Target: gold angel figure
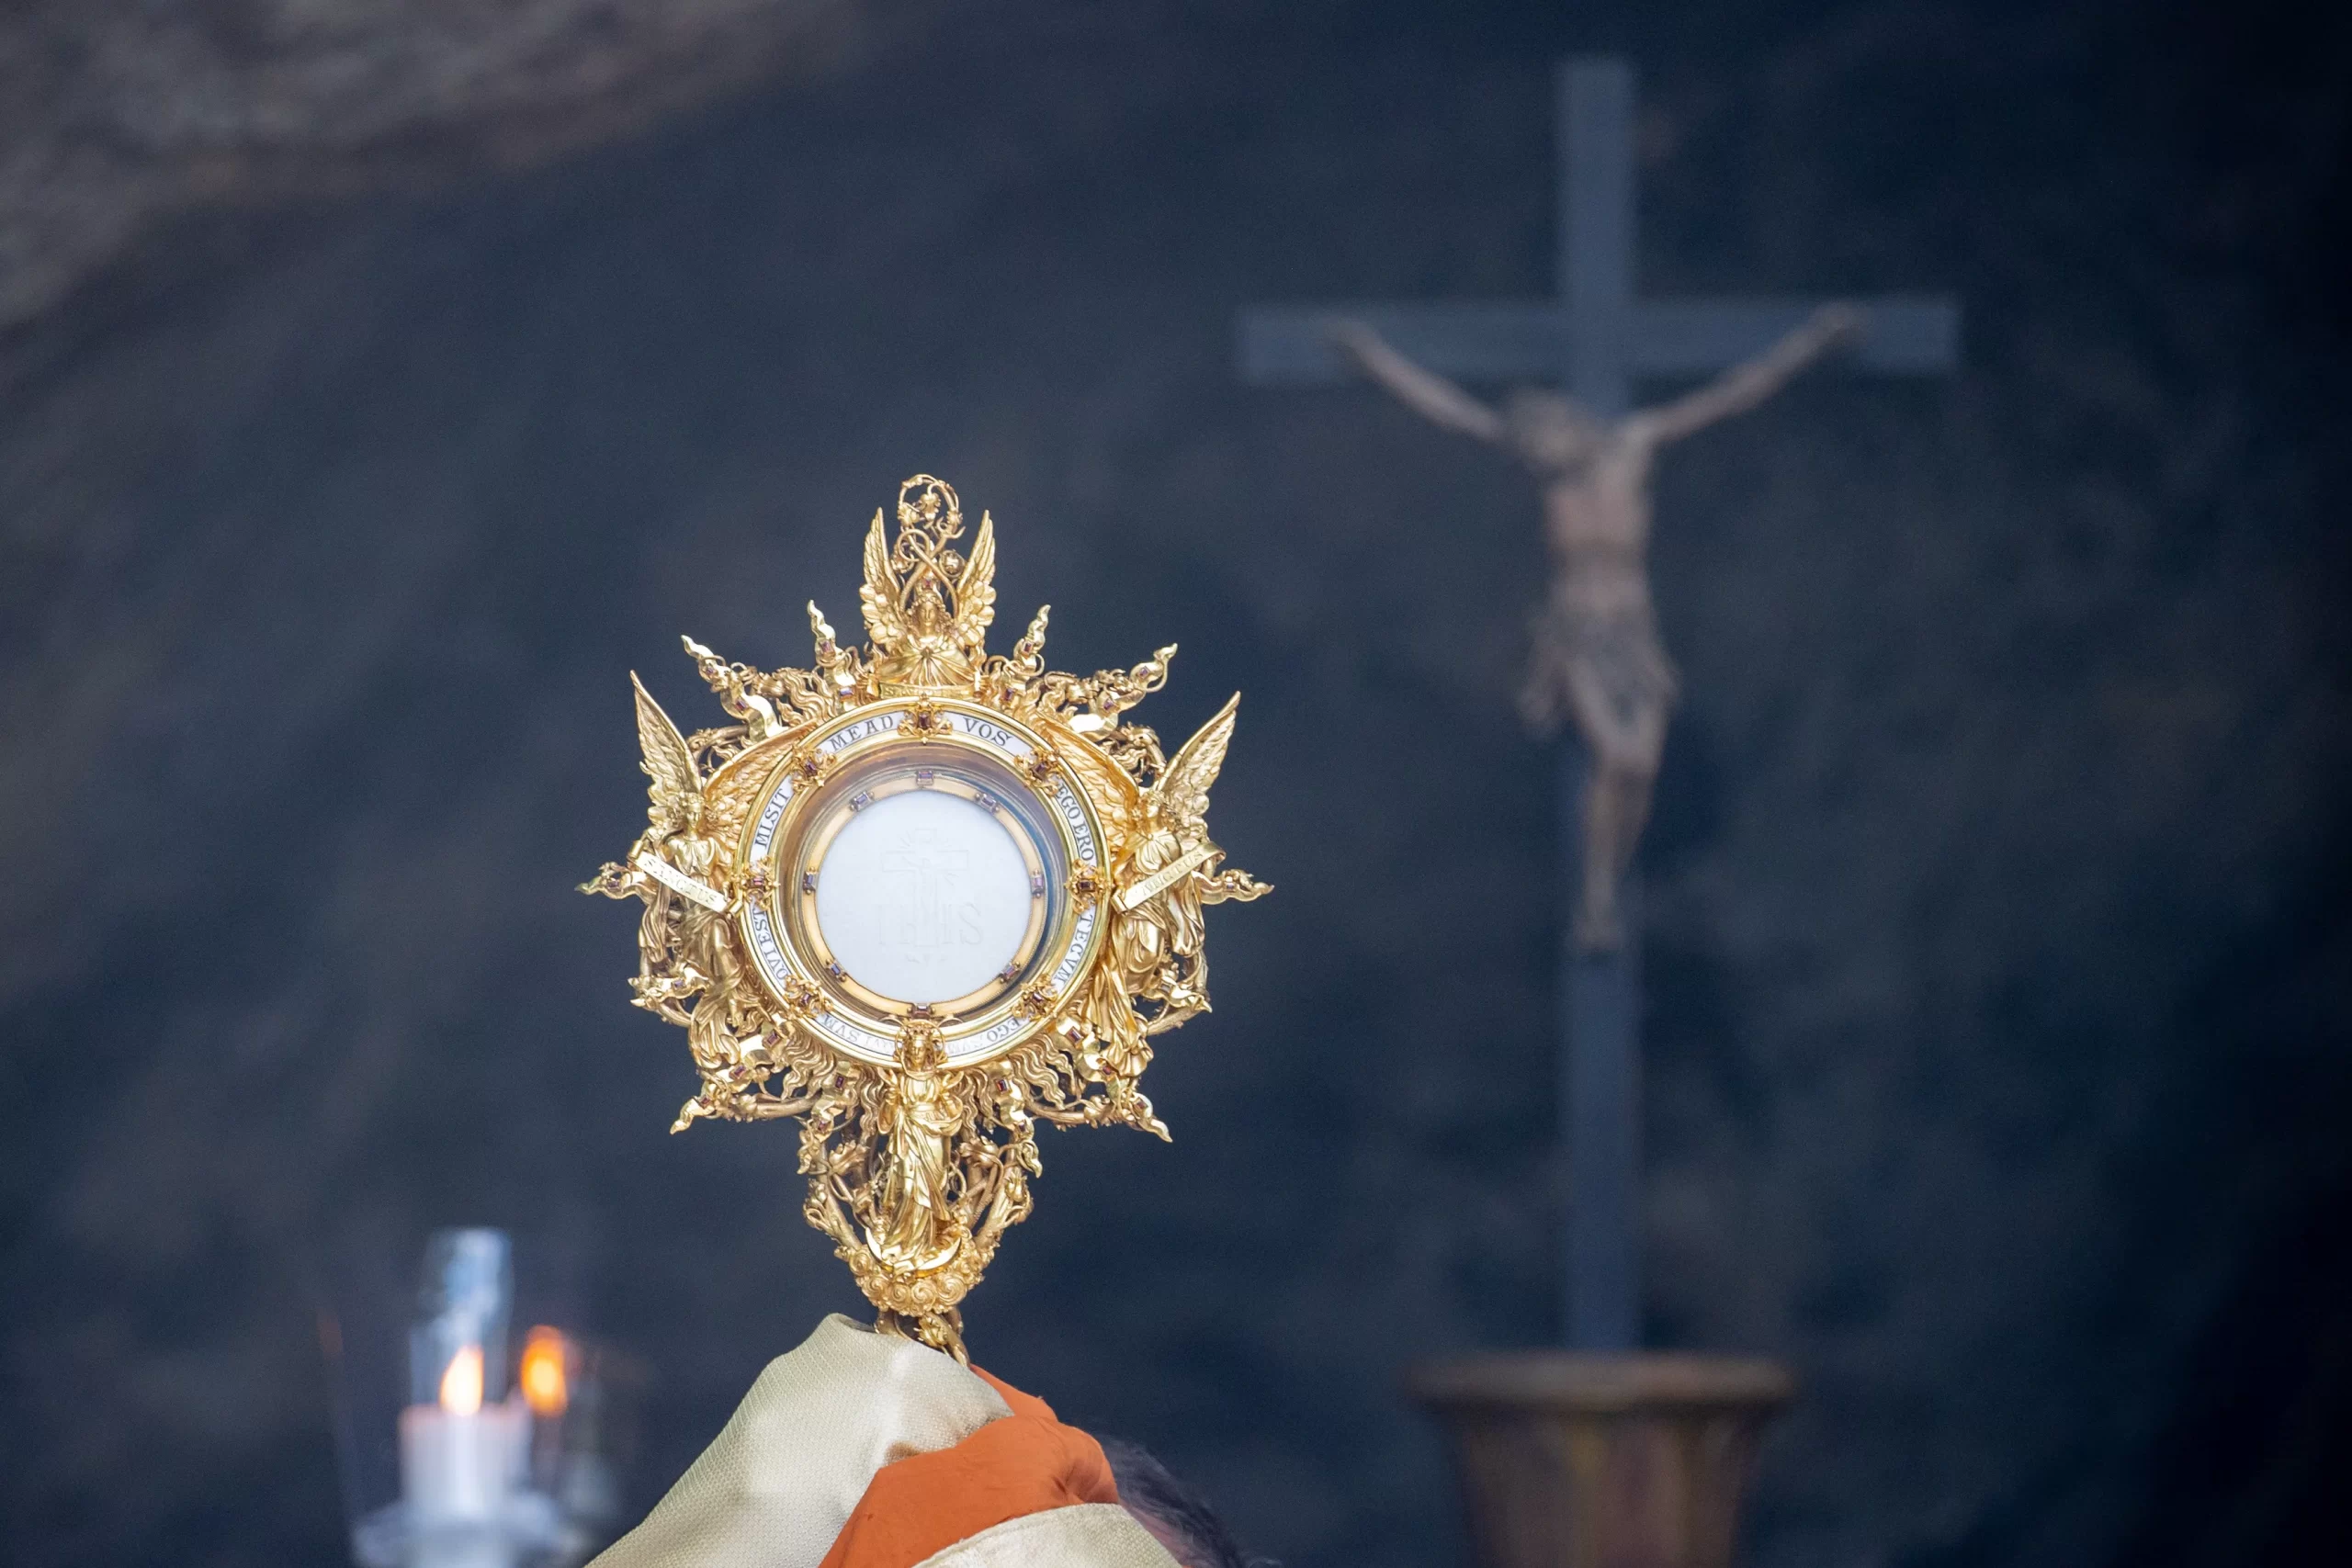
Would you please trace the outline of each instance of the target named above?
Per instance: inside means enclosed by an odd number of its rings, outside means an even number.
[[[687,1029],[691,1055],[707,1075],[726,1073],[735,1059],[729,1007],[740,987],[742,970],[726,919],[727,898],[717,886],[723,852],[703,830],[703,791],[688,743],[632,671],[642,770],[650,778],[649,826],[624,865],[608,864],[581,890],[616,898],[637,897],[645,902],[640,926],[640,969],[636,986],[639,1005]],[[682,1120],[718,1113],[706,1091],[682,1110]],[[667,974],[656,974],[656,959],[665,955]]]
[[[1133,1077],[1148,1059],[1140,1036],[1160,1032],[1207,1009],[1204,906],[1230,899],[1250,901],[1272,889],[1245,872],[1218,870],[1224,852],[1208,836],[1204,825],[1209,792],[1224,761],[1237,720],[1238,694],[1179,751],[1146,795],[1142,829],[1122,873],[1109,934],[1111,963],[1098,981],[1089,1021],[1106,1045],[1105,1061],[1120,1075]],[[1125,1001],[1131,995],[1159,1001],[1161,1010],[1146,1022]]]
[[[898,509],[899,531],[895,544],[887,543],[883,511],[876,509],[865,543],[861,598],[882,682],[895,685],[947,688],[971,685],[984,651],[985,630],[993,618],[995,551],[992,521],[985,512],[967,559],[951,546],[964,530],[959,501],[952,486],[927,475],[918,475],[902,483]]]
[[[876,1196],[876,1224],[867,1230],[867,1244],[876,1258],[889,1269],[914,1273],[933,1271],[953,1261],[967,1233],[949,1197],[949,1153],[953,1139],[965,1129],[967,1114],[954,1081],[944,1072],[944,1057],[934,1029],[911,1025],[899,1054],[901,1068],[887,1088],[883,1119],[886,1148]]]

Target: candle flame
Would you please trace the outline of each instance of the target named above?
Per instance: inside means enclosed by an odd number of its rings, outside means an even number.
[[[561,1416],[568,1406],[567,1343],[560,1331],[542,1325],[529,1330],[520,1361],[519,1382],[526,1400],[534,1414],[545,1419]]]
[[[480,1346],[469,1345],[460,1348],[449,1362],[439,1385],[439,1404],[444,1411],[453,1415],[470,1416],[478,1413],[482,1403],[484,1370],[482,1350]]]

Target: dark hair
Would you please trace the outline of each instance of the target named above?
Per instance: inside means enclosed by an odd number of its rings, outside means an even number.
[[[1178,1478],[1141,1446],[1120,1438],[1105,1436],[1098,1439],[1110,1464],[1122,1502],[1130,1511],[1146,1516],[1174,1540],[1183,1568],[1279,1568],[1270,1560],[1245,1555],[1222,1519],[1200,1493]]]

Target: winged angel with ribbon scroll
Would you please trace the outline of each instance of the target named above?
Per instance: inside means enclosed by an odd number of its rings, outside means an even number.
[[[741,1067],[730,1046],[743,971],[728,923],[729,898],[713,885],[723,880],[723,848],[705,832],[703,788],[688,742],[633,674],[632,678],[643,771],[650,778],[650,823],[624,865],[607,865],[583,890],[645,900],[639,931],[640,968],[633,985],[639,1005],[686,1029],[693,1059],[706,1077],[735,1078]]]

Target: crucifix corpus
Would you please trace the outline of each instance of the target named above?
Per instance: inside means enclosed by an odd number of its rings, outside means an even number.
[[[1537,733],[1550,737],[1571,720],[1587,754],[1581,813],[1581,874],[1569,932],[1579,952],[1615,951],[1627,940],[1616,897],[1646,819],[1679,680],[1657,630],[1646,562],[1653,461],[1663,446],[1765,401],[1800,369],[1860,331],[1863,317],[1850,306],[1827,305],[1762,354],[1687,396],[1611,420],[1600,418],[1570,397],[1540,387],[1517,389],[1500,409],[1480,401],[1452,381],[1408,359],[1360,320],[1335,322],[1329,335],[1370,378],[1439,426],[1499,446],[1521,462],[1543,486],[1546,536],[1555,568],[1547,601],[1533,618],[1532,660],[1519,697],[1521,715]]]
[[[1579,743],[1563,747],[1560,799],[1566,934],[1562,956],[1563,1110],[1569,1160],[1566,1339],[1579,1350],[1632,1350],[1639,1342],[1639,927],[1633,855],[1646,818],[1678,681],[1657,632],[1645,562],[1653,462],[1665,445],[1762,403],[1808,364],[1837,349],[1863,369],[1912,374],[1948,372],[1957,362],[1959,307],[1947,298],[1901,297],[1828,304],[1780,299],[1648,300],[1634,293],[1634,77],[1623,60],[1565,61],[1556,73],[1556,133],[1560,160],[1556,299],[1271,307],[1243,311],[1238,329],[1242,375],[1258,385],[1333,385],[1364,374],[1439,426],[1501,446],[1540,480],[1555,574],[1547,600],[1535,615],[1532,666],[1520,697],[1525,718],[1547,735],[1568,724]],[[1697,390],[1650,408],[1630,409],[1634,377],[1714,377]],[[1459,381],[1522,383],[1498,406],[1473,397]]]

